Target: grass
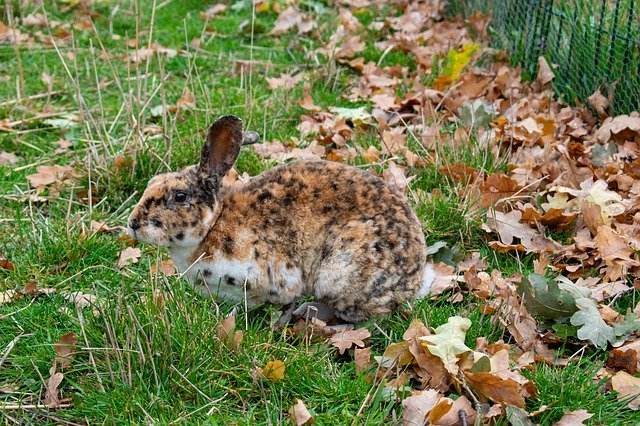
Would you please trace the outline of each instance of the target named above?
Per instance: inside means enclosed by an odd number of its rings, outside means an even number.
[[[92,3],[97,32],[76,32],[73,43],[55,48],[17,46],[20,62],[12,45],[0,44],[0,119],[26,120],[12,131],[0,132],[0,149],[18,154],[22,160],[15,166],[0,166],[0,250],[16,267],[12,270],[0,269],[0,290],[21,289],[35,280],[39,287],[56,289],[54,294],[18,298],[0,308],[0,353],[7,355],[0,364],[0,388],[14,391],[0,394],[0,401],[29,404],[39,401],[55,355],[53,344],[66,332],[73,331],[80,337],[79,350],[63,377],[62,394],[73,407],[59,410],[0,410],[3,422],[54,424],[67,422],[124,424],[185,422],[218,425],[280,424],[287,421],[287,410],[301,397],[313,413],[318,424],[391,424],[401,416],[401,406],[385,398],[378,382],[370,383],[365,375],[356,373],[351,354],[341,356],[323,341],[308,341],[269,329],[270,319],[277,306],[238,312],[237,325],[244,333],[243,343],[234,351],[223,346],[215,327],[233,308],[198,296],[179,278],[152,275],[149,268],[168,254],[143,244],[141,261],[120,270],[115,266],[119,252],[129,244],[111,233],[85,234],[92,219],[122,226],[134,202],[152,175],[195,163],[205,129],[214,118],[226,112],[240,115],[267,140],[291,138],[303,111],[296,103],[303,89],[269,91],[264,77],[302,68],[309,69],[313,98],[318,105],[354,107],[339,96],[347,90],[345,72],[333,73],[331,63],[312,64],[304,54],[317,47],[310,38],[287,36],[276,38],[265,34],[277,16],[273,10],[256,14],[254,34],[238,28],[252,16],[250,4],[205,23],[197,13],[205,8],[200,1]],[[494,253],[485,243],[479,214],[461,194],[461,188],[440,174],[437,161],[415,169],[415,207],[423,223],[429,245],[443,240],[463,253],[479,249],[492,266],[507,272],[532,272],[532,259]],[[545,425],[561,418],[565,408],[593,407],[597,412],[591,423],[606,422],[611,412],[620,423],[634,416],[610,395],[602,393],[591,378],[604,361],[594,356],[564,369],[543,367],[529,373],[539,387],[539,398],[530,400],[528,408],[551,407],[533,419]],[[481,304],[470,296],[461,302],[421,301],[410,311],[375,320],[370,327],[373,353],[380,355],[388,344],[400,338],[414,316],[435,328],[453,315],[468,316],[474,322],[466,341],[472,348],[476,338],[507,339],[509,335],[497,321],[483,314]],[[46,203],[24,201],[28,176],[40,165],[72,164],[79,175],[77,182]],[[507,162],[486,155],[472,137],[464,147],[441,146],[438,158],[458,161],[491,172],[504,170]],[[184,52],[174,57],[155,55],[135,66],[124,59],[133,50],[124,41],[136,39],[139,47],[151,42]],[[87,125],[62,129],[46,125],[41,119],[27,120],[45,111],[85,115]],[[238,171],[256,175],[273,165],[245,148],[237,164]],[[286,363],[285,379],[277,384],[260,379],[255,371],[276,358]],[[150,109],[175,104],[187,90],[196,98],[195,109],[153,117]],[[78,9],[64,10],[65,3],[44,2],[48,19],[72,22],[78,18]],[[97,317],[90,308],[78,309],[64,297],[71,291],[97,295]],[[381,64],[415,67],[411,57],[391,51]],[[28,98],[47,89],[40,77],[44,71],[54,79],[51,98]],[[71,151],[54,153],[61,137],[72,142]],[[365,57],[376,62],[382,53],[368,44]],[[362,142],[379,146],[379,138],[372,130]],[[14,7],[15,17],[43,10]],[[327,7],[319,20],[330,23],[334,16]],[[158,290],[166,297],[161,307],[153,299]],[[250,74],[238,64],[255,61]],[[149,134],[145,126],[157,126],[160,134]],[[201,39],[199,50],[192,47],[192,39]],[[364,24],[375,18],[362,13]],[[321,36],[329,38],[330,25]]]

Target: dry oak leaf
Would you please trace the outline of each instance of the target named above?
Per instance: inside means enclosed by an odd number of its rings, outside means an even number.
[[[599,117],[603,119],[610,115],[606,111],[609,105],[609,99],[602,94],[599,88],[591,95],[587,99],[589,103],[596,111]]]
[[[640,337],[618,348],[615,348],[609,352],[609,356],[606,363],[607,367],[617,369],[623,369],[631,374],[635,374],[640,372]]]
[[[230,315],[230,316],[220,321],[217,328],[217,334],[220,341],[226,346],[230,349],[238,349],[242,342],[243,338],[243,334],[242,330],[235,330],[235,326],[236,320],[235,315]]]
[[[516,210],[507,213],[503,213],[499,211],[492,210],[487,213],[487,223],[492,231],[497,232],[502,243],[509,245],[514,244],[514,238],[518,238],[524,247],[528,248],[533,246],[533,239],[536,235],[536,231],[525,224],[521,223],[522,211]]]
[[[383,172],[383,176],[384,180],[388,182],[392,186],[403,192],[407,191],[409,183],[415,177],[406,177],[402,168],[398,166],[394,161],[390,161],[387,168]]]
[[[227,9],[227,5],[222,3],[218,3],[216,4],[211,6],[204,12],[200,12],[200,18],[204,20],[209,19],[213,19],[216,15],[224,13]]]
[[[0,307],[9,303],[12,301],[16,294],[16,290],[5,290],[7,291],[0,292]]]
[[[15,154],[9,152],[1,151],[0,152],[0,166],[9,165],[11,165],[17,163],[19,159]]]
[[[172,276],[176,275],[177,271],[175,265],[171,259],[166,260],[150,266],[150,274],[154,276],[161,272],[163,274],[167,276]]]
[[[284,380],[285,369],[285,365],[283,361],[279,360],[272,360],[274,361],[269,361],[261,371],[262,375],[268,380],[272,382],[276,382]]]
[[[407,397],[402,401],[403,411],[403,426],[421,426],[425,424],[430,411],[436,406],[441,398],[440,392],[432,389],[428,389],[423,391],[414,391],[411,396]]]
[[[68,332],[61,336],[59,340],[54,343],[54,348],[56,355],[54,362],[55,365],[60,365],[63,369],[68,367],[71,363],[73,354],[75,353],[76,347],[78,343],[78,337],[75,332]]]
[[[268,86],[272,91],[278,88],[282,88],[285,90],[289,90],[297,86],[304,76],[304,73],[300,72],[300,73],[293,75],[290,73],[283,73],[277,77],[267,77],[266,79]]]
[[[463,318],[458,316],[448,318],[448,322],[435,329],[435,334],[418,338],[431,354],[440,358],[443,362],[446,369],[453,375],[457,375],[458,371],[458,355],[471,351],[471,349],[465,345],[464,341],[466,332],[472,325],[471,321],[467,318]]]
[[[579,203],[586,202],[598,205],[601,210],[602,219],[606,225],[611,222],[611,217],[619,215],[624,213],[626,209],[622,202],[623,198],[616,192],[609,190],[607,182],[601,179],[594,182],[591,178],[580,183],[580,190],[559,186],[551,189],[558,192],[562,192],[570,194],[577,198]]]
[[[366,347],[364,348],[355,348],[354,357],[356,372],[357,373],[367,370],[371,365],[370,359],[371,359],[371,347]]]
[[[611,379],[611,383],[612,389],[618,392],[617,400],[629,400],[630,398],[636,396],[628,402],[628,407],[633,410],[637,410],[640,405],[640,378],[637,378],[624,371],[618,371]]]
[[[58,388],[64,378],[63,374],[58,372],[52,375],[47,381],[45,385],[46,386],[46,390],[44,402],[49,408],[57,408],[60,404],[60,400],[58,396]]]
[[[520,389],[520,385],[515,381],[511,379],[503,379],[494,374],[488,372],[470,373],[465,371],[467,381],[478,393],[491,400],[498,403],[504,403],[521,408],[525,407],[524,397],[519,393]]]
[[[632,139],[640,134],[640,116],[638,112],[634,112],[629,115],[621,115],[611,118],[612,117],[607,118],[599,129],[594,133],[594,139],[602,144],[607,143],[614,135],[620,138],[627,138]]]
[[[295,426],[299,426],[311,424],[315,423],[315,421],[302,400],[296,398],[296,404],[289,409],[289,413],[291,421]]]
[[[626,238],[613,230],[610,226],[602,226],[597,229],[597,234],[594,238],[597,248],[606,265],[612,267],[618,266],[622,263],[624,267],[637,266],[638,262],[632,258],[633,252]]]
[[[345,330],[332,335],[329,341],[331,344],[339,349],[339,353],[342,354],[348,349],[355,345],[359,347],[364,347],[365,345],[364,340],[372,336],[367,328],[360,328],[356,330]]]
[[[566,412],[560,420],[556,423],[552,426],[583,426],[585,421],[594,416],[583,409],[579,410],[571,411]]]
[[[141,255],[141,250],[138,248],[127,247],[119,254],[119,258],[117,264],[117,268],[121,269],[131,263],[137,263]]]
[[[436,426],[456,426],[460,425],[460,411],[462,411],[466,414],[467,424],[470,425],[476,423],[477,413],[469,400],[463,395],[458,398],[454,401],[449,398],[443,398],[439,404],[431,411],[433,413],[443,404],[444,406],[444,401],[448,401],[451,405],[447,412],[443,416],[438,419],[434,417],[433,424]],[[443,411],[446,407],[442,407]],[[431,418],[431,412],[430,414],[430,420]]]
[[[439,294],[456,286],[457,282],[462,280],[461,276],[455,273],[455,267],[454,267],[443,262],[438,262],[432,266],[435,273],[435,278],[429,290],[429,296],[434,296]]]
[[[538,67],[537,80],[541,85],[545,85],[553,80],[555,76],[553,72],[546,59],[541,55],[538,59]]]
[[[319,106],[315,105],[310,93],[311,89],[310,83],[306,82],[303,87],[303,98],[298,101],[298,105],[299,105],[306,110],[317,112],[321,111],[323,109]]]

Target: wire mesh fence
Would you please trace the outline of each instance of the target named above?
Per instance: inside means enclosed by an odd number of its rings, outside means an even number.
[[[587,98],[599,88],[611,101],[611,114],[627,113],[640,109],[640,0],[448,0],[449,13],[471,16],[477,11],[491,14],[492,18],[489,30],[493,44],[498,48],[505,49],[513,61],[520,64],[530,76],[535,76],[537,71],[537,57],[544,56],[549,64],[556,64],[554,86],[559,95],[568,103],[579,101],[586,104]]]

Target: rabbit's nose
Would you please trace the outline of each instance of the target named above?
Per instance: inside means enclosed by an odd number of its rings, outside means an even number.
[[[136,230],[140,228],[140,223],[138,219],[130,219],[128,224],[131,229]]]

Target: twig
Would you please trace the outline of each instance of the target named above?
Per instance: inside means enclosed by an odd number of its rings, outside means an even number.
[[[215,401],[212,399],[207,395],[203,392],[196,386],[187,378],[172,364],[170,367],[184,380],[195,390],[203,397],[212,404]]]
[[[7,346],[1,358],[0,359],[0,368],[7,358],[10,352],[12,351],[20,337],[21,337],[25,334],[20,334],[15,337]]]
[[[60,404],[54,407],[50,407],[45,404],[4,404],[0,405],[0,410],[13,410],[20,409],[24,410],[33,409],[56,409],[71,408],[72,404],[68,403],[66,404]]]
[[[18,99],[14,99],[2,102],[0,102],[0,107],[3,107],[15,104],[16,103],[27,100],[34,100],[60,94],[64,92],[63,90],[59,90],[50,92],[46,93],[43,93],[32,95]]]

